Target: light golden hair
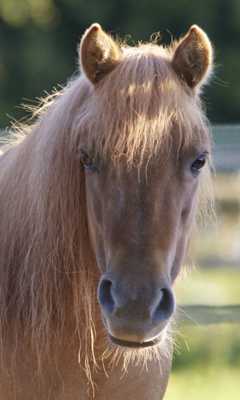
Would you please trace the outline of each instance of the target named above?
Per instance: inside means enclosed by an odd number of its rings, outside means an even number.
[[[41,107],[34,112],[35,122],[30,126],[17,128],[18,144],[7,149],[0,159],[0,202],[1,218],[0,241],[0,337],[3,344],[7,337],[15,338],[16,347],[20,337],[30,337],[31,345],[40,358],[56,345],[60,345],[66,325],[72,328],[72,335],[79,337],[79,348],[82,352],[82,365],[90,379],[91,365],[96,364],[94,345],[96,330],[95,326],[99,313],[96,302],[96,290],[99,274],[89,240],[87,221],[84,182],[84,173],[79,160],[79,150],[83,144],[91,148],[95,153],[117,165],[119,159],[124,158],[129,167],[150,159],[160,153],[165,154],[170,151],[172,141],[176,142],[179,149],[195,141],[199,142],[208,136],[208,126],[198,94],[193,92],[181,83],[171,66],[171,60],[174,48],[165,49],[154,44],[143,44],[135,48],[123,47],[123,59],[115,69],[94,87],[85,76],[77,77],[64,89],[45,100]]]

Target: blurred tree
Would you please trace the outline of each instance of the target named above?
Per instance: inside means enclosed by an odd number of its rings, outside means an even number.
[[[240,0],[203,0],[199,2],[187,0],[174,0],[174,2],[161,2],[157,0],[91,0],[87,1],[81,0],[0,0],[0,127],[6,126],[9,122],[9,115],[17,119],[22,117],[26,114],[17,106],[28,99],[32,99],[43,95],[45,90],[49,91],[59,83],[63,84],[77,69],[77,54],[76,50],[79,39],[84,30],[94,21],[101,23],[106,30],[123,37],[127,35],[130,42],[134,40],[148,40],[151,34],[160,30],[162,34],[162,39],[164,43],[170,42],[171,38],[185,33],[191,24],[197,23],[208,33],[216,48],[216,63],[215,76],[205,94],[210,119],[214,122],[239,122],[240,86],[240,80],[238,76],[238,67],[240,60],[240,54],[238,41],[240,30]]]

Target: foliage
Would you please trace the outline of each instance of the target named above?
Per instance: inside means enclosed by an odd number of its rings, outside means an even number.
[[[43,95],[43,90],[49,91],[59,83],[64,83],[77,69],[77,54],[76,49],[79,38],[85,29],[94,21],[100,22],[106,30],[121,36],[131,34],[134,40],[148,40],[152,33],[161,30],[163,42],[170,42],[172,36],[176,37],[185,32],[191,24],[196,23],[206,30],[215,45],[216,51],[216,73],[212,84],[205,94],[210,119],[215,122],[239,122],[240,81],[238,74],[238,67],[240,60],[238,37],[240,29],[239,19],[240,15],[240,2],[236,0],[203,0],[199,3],[188,0],[175,0],[174,3],[154,0],[142,0],[141,2],[133,0],[91,0],[87,1],[79,0],[0,0],[0,127],[4,127],[8,122],[6,113],[16,118],[22,117],[24,112],[15,107],[23,101]]]

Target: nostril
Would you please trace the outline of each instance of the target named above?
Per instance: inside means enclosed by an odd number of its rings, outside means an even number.
[[[115,307],[115,304],[114,299],[112,293],[112,284],[111,280],[107,279],[102,279],[99,285],[98,292],[98,299],[100,304],[103,308],[106,313],[111,314],[113,311]]]
[[[152,313],[152,319],[157,322],[164,321],[170,318],[170,317],[173,313],[175,308],[175,301],[173,293],[171,290],[172,289],[164,288],[160,290],[158,297],[158,301],[155,307],[153,308]]]

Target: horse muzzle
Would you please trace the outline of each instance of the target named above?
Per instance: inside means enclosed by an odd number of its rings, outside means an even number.
[[[123,280],[116,279],[112,276],[108,274],[104,274],[100,281],[98,289],[98,299],[101,309],[105,326],[112,342],[117,345],[126,347],[137,348],[149,347],[158,344],[162,338],[162,334],[175,310],[175,299],[171,288],[166,285],[156,285],[156,282],[151,284],[133,285]]]

